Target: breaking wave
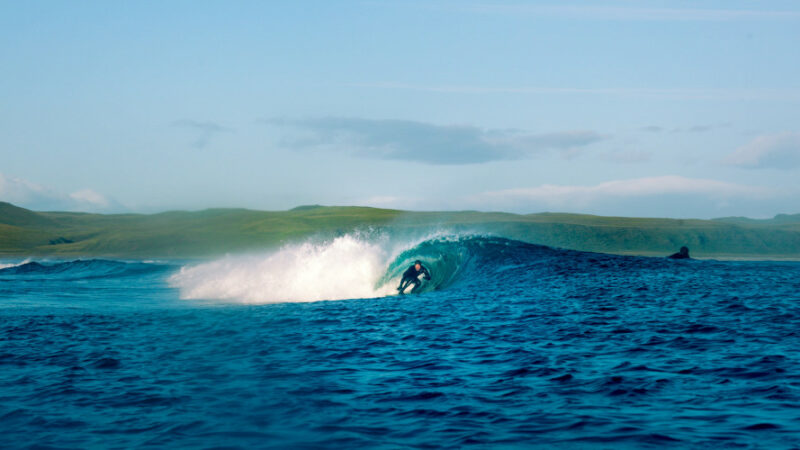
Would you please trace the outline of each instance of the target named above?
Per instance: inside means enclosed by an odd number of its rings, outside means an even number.
[[[182,299],[214,299],[250,303],[300,302],[380,297],[397,293],[396,288],[404,270],[418,258],[431,271],[432,279],[424,282],[419,292],[427,292],[449,288],[465,280],[484,284],[496,282],[501,273],[520,264],[531,264],[545,253],[557,252],[549,248],[496,237],[468,235],[442,235],[416,241],[394,242],[388,238],[371,239],[355,234],[347,234],[325,242],[307,242],[285,246],[275,252],[259,255],[233,255],[209,262],[186,266],[169,278],[170,285],[180,289]]]

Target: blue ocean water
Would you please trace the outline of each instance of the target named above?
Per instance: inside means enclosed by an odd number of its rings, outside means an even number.
[[[788,262],[726,262],[616,256],[553,249],[495,237],[464,236],[430,239],[375,259],[363,248],[348,249],[356,276],[340,273],[332,280],[312,271],[336,246],[299,247],[284,253],[205,263],[90,260],[24,262],[0,269],[0,448],[454,448],[797,448],[800,438],[800,263]],[[422,294],[304,302],[354,292],[388,292],[412,259],[420,257],[435,275]],[[291,272],[274,279],[260,273],[274,266],[296,271],[293,261],[316,274],[316,281]],[[353,285],[366,272],[371,278],[367,287]]]

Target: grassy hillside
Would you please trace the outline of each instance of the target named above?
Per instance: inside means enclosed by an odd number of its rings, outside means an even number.
[[[34,212],[0,201],[0,256],[33,256],[180,257],[199,257],[271,247],[313,235],[330,236],[358,229],[386,229],[395,232],[423,233],[435,229],[469,232],[492,233],[533,243],[572,249],[623,254],[666,255],[686,244],[697,257],[784,258],[800,258],[800,215],[782,215],[770,220],[731,218],[712,220],[686,220],[607,217],[586,215],[547,213],[524,215],[468,211],[456,212],[412,212],[362,207],[341,207],[305,206],[286,211],[257,211],[242,209],[212,209],[194,212],[174,211],[150,215],[134,214],[107,215],[58,212]]]

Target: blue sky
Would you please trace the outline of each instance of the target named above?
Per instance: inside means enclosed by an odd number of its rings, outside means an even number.
[[[478,209],[520,212],[561,211],[630,216],[709,217],[740,215],[759,217],[800,211],[800,5],[793,1],[650,1],[584,2],[388,1],[288,2],[134,1],[0,2],[0,200],[39,210],[64,209],[109,212],[240,207],[276,210],[303,204],[363,205],[424,210]]]

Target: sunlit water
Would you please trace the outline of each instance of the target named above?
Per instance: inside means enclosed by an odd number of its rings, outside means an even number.
[[[26,263],[0,269],[0,447],[296,448],[511,447],[571,448],[681,447],[696,448],[790,448],[800,443],[800,263],[688,261],[614,256],[557,250],[489,237],[440,238],[397,251],[349,237],[311,248],[289,247],[270,255],[226,258],[205,263],[92,261]],[[435,275],[426,292],[416,295],[345,299],[388,293],[403,269],[419,256]],[[358,276],[342,282],[294,273],[317,264],[331,250],[336,263],[357,265]],[[307,302],[327,297],[343,300]]]

